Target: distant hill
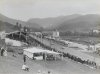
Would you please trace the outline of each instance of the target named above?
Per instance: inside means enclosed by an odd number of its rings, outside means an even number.
[[[58,26],[55,28],[61,31],[70,31],[83,32],[88,32],[93,29],[100,29],[100,15],[90,14],[89,15],[85,15],[72,19],[69,20],[62,23]]]
[[[29,26],[32,30],[33,31],[37,31],[50,30],[54,30],[56,29],[60,31],[69,31],[84,32],[88,32],[93,29],[99,29],[100,27],[100,15],[95,14],[91,14],[83,15],[77,14],[62,16],[55,17],[41,18],[32,18],[27,21],[22,21],[9,18],[1,14],[0,15],[0,20],[5,23],[6,21],[6,25],[8,21],[8,24],[16,25],[16,22],[20,22],[19,23],[23,25],[21,26]]]
[[[12,32],[13,31],[18,30],[18,28],[17,28],[13,25],[7,22],[4,22],[0,21],[0,31]]]
[[[48,27],[48,30],[51,26],[51,28],[59,25],[65,21],[75,18],[80,16],[82,15],[76,14],[72,14],[74,15],[62,16],[55,17],[41,18],[32,18],[27,21],[28,22],[32,23],[36,23],[42,26],[42,27],[47,29]]]
[[[41,28],[41,26],[40,25],[36,23],[32,23],[19,20],[9,18],[1,14],[0,15],[0,21],[7,22],[13,25],[16,25],[16,22],[20,23],[22,26],[30,26],[32,28],[38,30],[36,29],[40,30]]]
[[[63,16],[47,18],[35,18],[28,20],[28,22],[35,23],[42,25],[45,29],[46,30],[53,30],[57,29],[61,31],[69,31],[84,32],[88,32],[93,29],[97,29],[100,28],[99,24],[100,26],[100,15],[94,14],[81,15],[79,14],[72,14],[74,15]]]

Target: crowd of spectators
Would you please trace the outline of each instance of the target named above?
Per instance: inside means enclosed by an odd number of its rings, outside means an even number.
[[[83,60],[80,58],[75,56],[68,53],[64,53],[63,51],[63,56],[66,57],[70,58],[69,59],[73,60],[82,64],[85,64],[96,68],[97,66],[95,62],[93,61],[87,60]]]

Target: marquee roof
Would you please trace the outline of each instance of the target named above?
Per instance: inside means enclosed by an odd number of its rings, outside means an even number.
[[[53,51],[48,50],[44,50],[41,48],[35,47],[31,47],[33,48],[22,49],[25,51],[32,53],[41,53],[54,54],[61,54]]]

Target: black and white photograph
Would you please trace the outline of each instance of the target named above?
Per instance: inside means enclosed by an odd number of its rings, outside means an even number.
[[[100,74],[100,0],[0,0],[0,74]]]

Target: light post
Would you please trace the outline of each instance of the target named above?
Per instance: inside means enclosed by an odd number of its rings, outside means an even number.
[[[51,46],[51,38],[50,40],[50,48]]]
[[[94,46],[93,50],[96,51],[96,49],[94,41],[93,42],[93,48]],[[95,61],[95,55],[93,59],[95,63],[96,59]]]
[[[40,35],[40,41],[42,44],[42,32]]]
[[[55,46],[54,43],[51,43],[51,44],[52,49],[53,47],[52,52],[54,48],[55,50]]]

